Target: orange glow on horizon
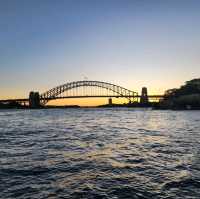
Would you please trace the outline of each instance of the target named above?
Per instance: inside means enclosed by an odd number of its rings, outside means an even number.
[[[88,106],[96,106],[101,105],[108,104],[108,98],[83,98],[79,99],[65,99],[53,100],[48,103],[48,105],[59,105],[57,106],[62,105],[60,106],[65,105],[71,105]],[[112,98],[113,103],[119,103],[119,104],[123,103],[127,103],[128,101],[127,99],[117,98]]]

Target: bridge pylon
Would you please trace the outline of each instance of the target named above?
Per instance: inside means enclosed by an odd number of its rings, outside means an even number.
[[[40,106],[40,97],[39,92],[35,92],[31,91],[29,94],[29,107],[32,108],[39,108]]]
[[[146,105],[144,104],[148,104],[149,101],[148,96],[147,87],[142,87],[142,90],[140,99],[140,103]]]

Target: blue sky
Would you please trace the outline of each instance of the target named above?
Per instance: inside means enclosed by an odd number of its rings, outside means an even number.
[[[96,80],[105,81],[117,84],[133,90],[140,91],[142,86],[147,86],[151,93],[160,93],[169,88],[178,87],[186,81],[200,76],[200,1],[196,0],[169,0],[165,1],[143,0],[61,0],[33,0],[0,0],[0,98],[15,97],[23,97],[27,96],[30,90],[37,90],[41,92],[63,83],[71,81],[81,80],[86,76],[90,80]]]

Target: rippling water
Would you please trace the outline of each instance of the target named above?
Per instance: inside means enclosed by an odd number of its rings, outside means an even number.
[[[185,198],[200,199],[200,111],[160,111],[125,109],[65,109],[31,110],[0,110],[0,199],[25,198],[52,198],[119,199],[124,199],[131,198],[136,199],[155,198]]]

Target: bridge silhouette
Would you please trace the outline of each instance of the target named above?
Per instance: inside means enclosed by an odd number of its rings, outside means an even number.
[[[112,103],[111,97],[112,98],[126,98],[129,102],[130,103],[138,102],[143,103],[148,103],[150,98],[151,99],[159,99],[163,98],[163,95],[148,95],[146,87],[142,87],[142,91],[140,96],[137,91],[132,91],[121,86],[105,82],[99,81],[73,81],[75,82],[70,82],[53,88],[41,94],[38,93],[40,92],[31,92],[30,91],[29,98],[21,99],[12,99],[0,100],[1,103],[17,102],[20,103],[28,103],[30,107],[35,108],[42,106],[45,106],[49,101],[58,99],[79,98],[110,98],[109,102]]]

